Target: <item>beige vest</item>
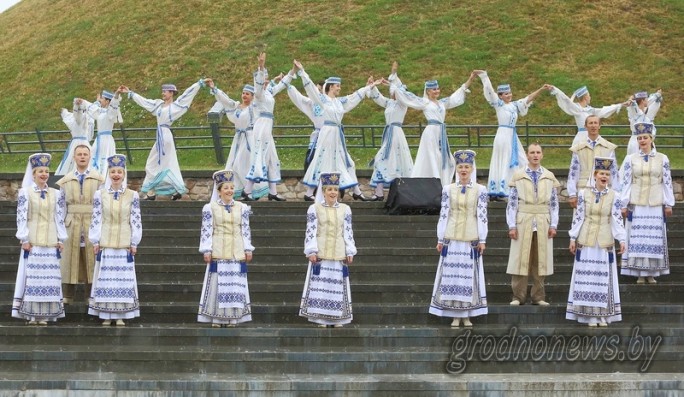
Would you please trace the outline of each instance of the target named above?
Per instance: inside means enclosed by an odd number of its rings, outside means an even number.
[[[585,216],[577,241],[582,246],[593,247],[598,243],[599,247],[604,248],[608,248],[614,246],[614,240],[611,228],[611,218],[612,206],[615,196],[614,190],[609,190],[607,194],[601,196],[598,203],[596,203],[596,195],[592,189],[585,189],[584,193],[585,201]]]
[[[92,283],[95,259],[91,243],[88,238],[89,226],[92,219],[92,203],[94,194],[102,183],[103,177],[93,168],[85,178],[82,191],[78,179],[73,172],[59,180],[57,184],[63,189],[66,199],[66,211],[65,224],[69,238],[63,249],[61,262],[62,282],[68,284],[77,284],[85,280],[79,280],[79,267],[81,247],[81,236],[85,236],[85,258],[87,283]]]
[[[545,276],[553,274],[553,239],[547,238],[550,222],[549,205],[553,189],[561,186],[551,171],[544,169],[538,181],[536,196],[532,180],[523,169],[518,169],[512,177],[509,186],[516,187],[518,194],[518,210],[516,216],[516,223],[518,234],[518,240],[511,240],[511,248],[507,270],[507,274],[524,275],[529,275],[529,261],[531,249],[537,249],[538,259],[538,275]],[[532,247],[533,227],[534,221],[536,221],[537,235],[537,247]]]
[[[211,202],[211,208],[213,219],[212,254],[212,258],[217,259],[224,259],[241,261],[245,260],[245,252],[241,224],[242,216],[244,209],[244,204],[235,201],[230,213],[222,206],[215,202]]]
[[[58,241],[55,219],[56,204],[59,192],[52,188],[48,188],[46,194],[45,199],[42,199],[40,192],[36,192],[33,188],[26,189],[28,196],[28,215],[29,241],[32,245],[44,247],[49,247],[56,246]]]
[[[465,194],[461,193],[461,188],[454,184],[450,184],[450,210],[448,215],[445,233],[445,239],[449,240],[468,241],[475,241],[479,240],[477,218],[477,210],[478,192],[477,185],[467,188]]]
[[[102,229],[100,243],[100,248],[128,249],[131,244],[131,209],[134,195],[132,190],[126,189],[117,201],[114,199],[114,195],[105,190],[101,192],[102,202]]]
[[[346,259],[346,255],[345,244],[343,236],[345,210],[347,206],[340,203],[338,207],[327,207],[317,202],[315,205],[318,221],[317,233],[318,251],[318,258],[326,260],[342,260]]]
[[[658,206],[663,204],[663,154],[657,152],[654,157],[649,157],[649,161],[644,161],[642,156],[635,154],[631,156],[632,175],[630,199],[630,204],[644,206]]]
[[[609,142],[600,136],[596,141],[597,142],[594,148],[587,142],[582,142],[570,148],[570,150],[578,155],[580,166],[580,172],[578,180],[577,189],[579,190],[587,186],[589,180],[593,177],[592,172],[594,165],[594,157],[610,157],[618,146]]]

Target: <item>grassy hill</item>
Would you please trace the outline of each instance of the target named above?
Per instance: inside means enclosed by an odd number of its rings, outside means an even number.
[[[237,98],[243,84],[250,81],[259,50],[268,51],[267,65],[272,75],[290,69],[293,57],[301,61],[315,80],[332,74],[343,77],[343,94],[365,84],[368,75],[387,76],[391,59],[400,61],[400,76],[410,90],[421,93],[424,80],[436,78],[447,95],[465,81],[472,69],[487,69],[493,83],[510,82],[516,97],[525,95],[547,82],[556,85],[569,94],[580,85],[589,85],[595,107],[623,101],[635,91],[662,88],[665,101],[657,120],[659,124],[684,124],[682,79],[684,2],[679,0],[641,1],[620,0],[584,1],[418,1],[327,1],[285,0],[266,2],[248,0],[212,2],[195,0],[167,1],[24,0],[0,16],[0,87],[0,131],[29,131],[35,129],[64,129],[58,114],[61,107],[69,108],[75,95],[93,100],[98,91],[125,84],[147,97],[159,97],[159,85],[171,81],[183,89],[201,77],[211,77],[231,96]],[[449,112],[446,122],[455,124],[496,123],[495,114],[482,97],[481,84],[476,81],[465,105]],[[571,124],[573,119],[559,111],[554,98],[544,92],[526,118],[530,123]],[[346,124],[383,124],[383,112],[368,100],[345,117]],[[196,98],[191,110],[176,125],[206,124],[206,113],[214,99],[205,91]],[[153,118],[130,101],[124,101],[123,114],[127,126],[154,126]],[[276,117],[277,124],[299,124],[309,122],[283,97],[277,102]],[[416,123],[423,120],[422,112],[410,111],[405,122]],[[627,122],[623,111],[609,121],[616,124]],[[363,165],[372,153],[361,153],[358,159]],[[284,161],[284,168],[298,168],[299,159],[291,165]]]

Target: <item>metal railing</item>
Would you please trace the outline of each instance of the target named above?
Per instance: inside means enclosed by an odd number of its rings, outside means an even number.
[[[234,127],[213,122],[207,126],[173,127],[174,141],[178,152],[189,150],[201,150],[213,152],[217,163],[221,164],[225,162],[234,134]],[[39,130],[19,132],[0,132],[0,154],[15,154],[42,152],[61,154],[67,146],[71,138],[69,130]],[[576,133],[576,127],[572,125],[549,125],[524,123],[517,128],[518,136],[524,146],[536,141],[547,147],[569,147]],[[498,125],[446,125],[451,148],[491,148]],[[151,150],[156,138],[156,127],[130,128],[121,125],[114,135],[117,147],[126,153],[132,163],[134,159],[133,152]],[[348,148],[380,148],[384,125],[345,125],[345,135]],[[278,148],[292,148],[306,150],[313,127],[309,125],[278,125],[273,127],[273,135]],[[660,149],[684,149],[684,125],[657,125],[657,144]],[[601,128],[601,135],[621,146],[625,146],[630,136],[628,125],[606,125]],[[421,133],[425,126],[420,123],[413,125],[404,125],[403,129],[410,147],[418,147]]]

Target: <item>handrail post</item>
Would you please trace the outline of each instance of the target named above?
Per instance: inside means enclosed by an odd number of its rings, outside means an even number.
[[[41,152],[45,153],[46,151],[46,150],[42,135],[39,129],[37,127],[36,129],[36,134],[41,148]]]
[[[128,141],[127,133],[126,132],[123,124],[124,123],[120,124],[120,130],[122,134],[122,138],[127,155],[127,160],[130,164],[134,163],[130,148]]]
[[[211,112],[207,114],[207,116],[211,131],[214,147],[216,160],[218,164],[224,164],[225,162],[222,145],[219,126],[220,118],[220,113]]]

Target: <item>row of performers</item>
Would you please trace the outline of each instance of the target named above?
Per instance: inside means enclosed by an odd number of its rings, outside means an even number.
[[[62,287],[73,295],[73,286],[85,279],[93,283],[89,296],[89,314],[98,315],[106,325],[139,315],[134,258],[142,233],[138,193],[126,188],[125,156],[117,155],[108,158],[109,171],[103,188],[98,190],[102,180],[96,170],[88,170],[88,145],[78,146],[75,158],[81,169],[59,180],[60,191],[47,187],[50,155],[31,155],[19,196],[17,214],[17,237],[23,245],[11,315],[38,324],[64,316]],[[622,319],[617,278],[615,239],[622,255],[622,274],[637,277],[637,283],[656,283],[655,277],[669,273],[665,219],[671,215],[674,199],[668,157],[654,150],[650,131],[637,135],[641,153],[628,156],[623,167],[625,176],[620,193],[609,187],[614,158],[595,157],[590,186],[580,190],[570,232],[570,251],[576,256],[568,302],[567,317],[596,327]],[[486,248],[488,189],[471,181],[476,153],[466,150],[454,153],[458,179],[443,188],[441,211],[437,228],[439,261],[429,313],[455,318],[451,326],[472,325],[469,318],[488,313],[482,256]],[[236,174],[226,169],[213,174],[215,185],[210,202],[203,207],[200,249],[207,265],[197,320],[221,327],[252,320],[247,280],[247,266],[254,252],[249,225],[250,207],[234,199]],[[341,326],[352,321],[349,269],[357,252],[353,236],[350,206],[338,202],[341,173],[321,174],[321,186],[314,203],[308,209],[304,251],[309,261],[300,314],[320,326]],[[544,279],[553,273],[553,244],[558,222],[558,180],[540,164],[543,158],[541,145],[533,144],[527,148],[528,166],[515,172],[509,184],[511,194],[506,211],[511,247],[507,273],[512,274],[513,306],[527,303],[529,277],[533,284],[529,296],[532,304],[545,305]],[[64,244],[68,235],[72,236],[66,250]],[[85,269],[92,263],[93,271]]]
[[[366,86],[347,96],[341,96],[341,78],[330,77],[320,84],[315,84],[298,61],[294,61],[292,70],[269,81],[265,64],[266,56],[263,52],[259,56],[253,84],[244,85],[240,101],[233,100],[216,86],[211,79],[201,79],[176,98],[178,91],[174,84],[162,85],[162,99],[150,100],[135,93],[125,86],[120,86],[114,93],[103,91],[94,104],[79,98],[75,99],[73,114],[63,109],[63,119],[72,131],[73,139],[57,171],[58,175],[67,174],[73,166],[69,161],[75,140],[91,139],[89,120],[96,119],[97,133],[94,143],[93,167],[106,175],[106,158],[116,152],[112,131],[115,121],[121,121],[119,93],[127,93],[128,97],[157,117],[157,137],[146,163],[146,176],[141,190],[150,201],[156,198],[156,194],[171,195],[174,200],[180,199],[187,190],[183,181],[170,128],[188,109],[201,86],[208,86],[217,101],[209,112],[223,114],[235,125],[235,134],[226,165],[237,173],[236,196],[248,201],[267,196],[269,200],[285,200],[278,194],[276,186],[281,180],[280,162],[272,134],[274,120],[275,96],[284,89],[293,103],[310,119],[314,126],[305,160],[305,175],[302,181],[308,188],[303,198],[311,202],[321,173],[336,171],[341,173],[341,189],[352,189],[355,200],[383,200],[385,187],[397,177],[439,177],[444,185],[452,183],[456,167],[450,153],[445,123],[446,111],[464,103],[472,81],[477,77],[482,80],[485,99],[495,109],[498,123],[489,170],[488,193],[492,198],[508,197],[508,182],[515,169],[525,166],[527,161],[516,131],[517,118],[526,115],[533,102],[544,89],[556,97],[559,108],[575,118],[578,130],[572,146],[576,147],[587,141],[586,117],[593,115],[600,119],[611,116],[626,106],[631,130],[638,123],[652,123],[662,103],[662,93],[637,92],[624,102],[598,108],[590,106],[591,96],[586,86],[577,89],[570,98],[556,87],[546,84],[522,99],[513,100],[510,84],[502,84],[494,89],[486,71],[474,70],[467,81],[448,97],[440,98],[440,87],[436,80],[426,81],[422,97],[409,92],[398,77],[398,63],[394,63],[389,77],[375,80],[370,76]],[[370,98],[385,109],[386,126],[383,132],[381,146],[373,161],[371,184],[375,191],[372,197],[365,197],[359,189],[354,162],[347,151],[342,121],[344,114],[356,107],[365,98]],[[402,127],[408,108],[422,110],[427,120],[414,164]],[[300,76],[306,95],[301,94],[292,83]],[[389,85],[389,97],[384,97],[376,87],[382,84]],[[637,152],[636,140],[631,138],[628,145],[628,155]]]

